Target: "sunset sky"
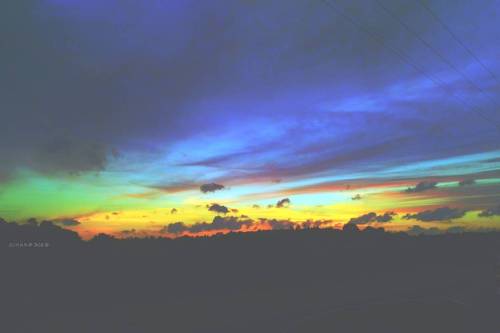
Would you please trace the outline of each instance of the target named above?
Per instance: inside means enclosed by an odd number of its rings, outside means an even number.
[[[0,17],[6,28],[1,30],[3,73],[0,77],[0,216],[8,221],[51,220],[88,238],[101,231],[120,237],[207,235],[219,232],[288,228],[297,225],[341,228],[344,223],[423,232],[500,229],[500,3],[493,1],[409,1],[302,1],[226,0],[204,1],[32,0],[12,2]]]

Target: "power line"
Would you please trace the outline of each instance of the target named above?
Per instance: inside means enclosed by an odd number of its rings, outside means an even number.
[[[500,81],[494,72],[487,67],[480,59],[480,58],[476,56],[472,50],[464,43],[458,37],[444,21],[440,19],[440,18],[430,7],[426,5],[423,1],[419,0],[420,5],[435,19],[462,48],[466,50],[466,51],[485,71],[489,73],[490,76],[500,84]]]
[[[445,63],[458,73],[468,84],[476,89],[493,103],[496,103],[482,88],[477,85],[461,70],[450,61],[440,52],[422,37],[417,33],[407,24],[402,20],[392,11],[379,0],[374,1],[390,16],[405,28],[409,33],[413,35],[430,50],[434,53]],[[497,105],[494,106],[498,107]]]
[[[424,70],[410,60],[408,56],[397,49],[387,44],[382,37],[375,33],[367,29],[352,17],[345,13],[339,5],[333,0],[320,0],[335,11],[357,28],[379,42],[384,46],[395,53],[403,62],[409,65],[418,72],[426,77],[430,80],[437,85],[444,87],[445,83],[440,79],[429,74]],[[471,107],[469,108],[497,128],[500,133],[500,125],[486,115],[480,110]],[[467,107],[465,101],[461,100],[456,94],[451,95],[456,98],[463,106]]]

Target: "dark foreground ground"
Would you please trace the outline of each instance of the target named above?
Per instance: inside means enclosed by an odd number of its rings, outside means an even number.
[[[414,237],[377,231],[363,232],[343,232],[324,230],[280,231],[240,234],[201,239],[155,240],[114,240],[103,237],[91,242],[82,242],[72,233],[50,225],[21,227],[0,222],[1,249],[0,254],[0,332],[66,332],[70,333],[131,332],[340,332],[344,333],[465,332],[477,333],[500,332],[500,310],[497,280],[500,234],[464,234]],[[18,242],[48,242],[50,247],[18,246]]]

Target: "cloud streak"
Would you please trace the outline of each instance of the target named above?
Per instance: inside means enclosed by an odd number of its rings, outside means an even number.
[[[455,219],[462,218],[468,210],[457,208],[441,207],[433,210],[428,210],[420,212],[413,214],[407,214],[402,217],[405,219],[413,219],[424,222],[439,221],[449,221]]]
[[[385,212],[384,214],[378,215],[374,212],[370,212],[370,213],[365,214],[358,217],[352,218],[348,221],[349,224],[353,224],[358,225],[373,223],[377,222],[380,223],[386,223],[392,221],[393,217],[393,216],[397,215],[396,213],[392,212]]]

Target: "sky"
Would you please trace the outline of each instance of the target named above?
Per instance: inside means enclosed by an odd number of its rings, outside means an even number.
[[[500,229],[500,35],[500,4],[496,1],[436,1],[356,0],[309,1],[219,0],[205,1],[59,0],[28,0],[2,2],[0,31],[2,71],[0,78],[0,218],[22,223],[31,218],[51,220],[88,238],[101,232],[120,237],[210,235],[221,232],[263,230],[302,227],[342,227],[347,223],[413,233]]]

